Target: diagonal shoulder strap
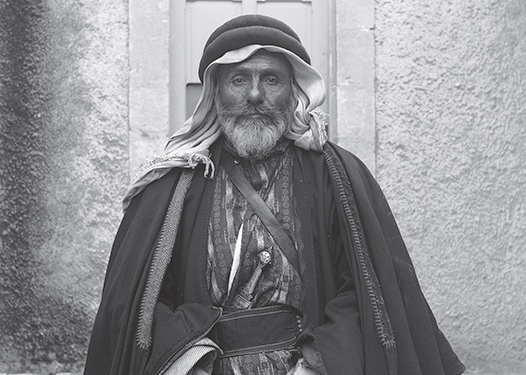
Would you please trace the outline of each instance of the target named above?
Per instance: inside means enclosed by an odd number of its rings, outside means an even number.
[[[222,157],[223,165],[227,173],[237,188],[245,198],[261,220],[277,244],[281,249],[288,260],[299,273],[299,265],[298,254],[295,246],[292,240],[266,204],[260,196],[255,190],[241,171],[229,154],[225,152]]]

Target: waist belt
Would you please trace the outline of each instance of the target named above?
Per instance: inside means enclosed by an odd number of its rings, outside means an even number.
[[[229,313],[227,312],[221,317],[212,330],[209,335],[211,339],[215,341],[223,351],[222,358],[240,355],[258,353],[283,349],[291,349],[294,347],[298,337],[303,330],[301,317],[295,311],[290,308],[279,306],[266,307],[237,311]]]

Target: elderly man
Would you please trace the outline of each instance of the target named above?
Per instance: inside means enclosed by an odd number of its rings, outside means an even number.
[[[310,58],[296,34],[282,22],[266,16],[249,15],[236,18],[219,27],[206,43],[199,69],[204,91],[193,115],[169,141],[164,153],[147,163],[125,197],[125,216],[116,237],[107,271],[102,300],[93,330],[85,374],[376,374],[402,374],[457,375],[465,369],[438,328],[418,285],[414,270],[386,200],[369,172],[357,158],[327,140],[323,115],[315,109],[324,102],[325,90],[321,77],[310,65]]]

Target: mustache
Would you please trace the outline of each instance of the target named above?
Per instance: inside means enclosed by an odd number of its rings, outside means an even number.
[[[216,109],[218,113],[224,116],[233,116],[239,118],[257,115],[269,118],[274,118],[283,114],[289,114],[294,115],[294,110],[297,103],[296,97],[292,95],[288,98],[274,105],[273,104],[263,103],[255,104],[247,101],[234,104],[227,104],[222,101],[218,92],[216,92],[214,98]]]
[[[223,106],[221,102],[220,106],[220,110],[223,114],[230,115],[236,115],[242,117],[247,117],[251,116],[258,115],[266,117],[273,117],[279,109],[272,106],[264,105],[254,105],[247,103],[243,103],[230,106]]]

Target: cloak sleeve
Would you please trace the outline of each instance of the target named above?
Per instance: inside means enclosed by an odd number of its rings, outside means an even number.
[[[94,324],[90,341],[85,369],[85,375],[97,375],[101,374],[124,375],[138,373],[138,369],[147,357],[147,352],[138,348],[135,341],[139,307],[147,276],[153,248],[163,221],[169,200],[179,176],[179,172],[174,170],[161,179],[154,182],[133,199],[125,214],[118,231],[113,245],[105,277],[101,303]]]
[[[306,309],[310,328],[305,331],[299,341],[302,353],[311,367],[321,374],[361,374],[363,366],[362,338],[360,324],[359,308],[354,280],[342,238],[345,227],[339,216],[336,197],[333,193],[331,178],[321,153],[305,153],[297,151],[298,163],[303,174],[296,173],[296,178],[298,207],[303,227],[303,241],[306,247],[312,247],[310,252],[305,251],[304,255],[309,263],[308,253],[312,252],[316,275],[308,276],[304,282],[307,287]],[[317,293],[316,304],[309,303],[313,292]],[[312,286],[308,277],[314,278],[316,286]],[[305,196],[300,192],[305,191]],[[305,219],[310,216],[310,221]]]
[[[329,143],[324,151],[327,163],[332,165],[333,184],[341,201],[340,216],[346,223],[346,233],[343,237],[357,291],[362,335],[363,339],[364,369],[366,374],[391,373],[405,373],[429,375],[457,375],[462,373],[465,368],[438,327],[435,319],[420,288],[414,268],[391,211],[380,188],[363,163],[350,153]]]
[[[325,305],[324,314],[324,323],[313,330],[313,344],[319,357],[317,362],[323,362],[323,370],[320,365],[316,366],[320,374],[345,374],[355,375],[362,374],[363,363],[361,331],[357,297],[354,282],[340,242],[338,256],[333,258],[337,290],[335,296]]]

